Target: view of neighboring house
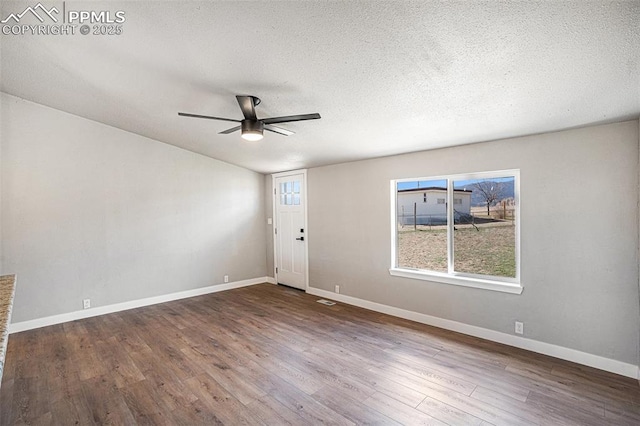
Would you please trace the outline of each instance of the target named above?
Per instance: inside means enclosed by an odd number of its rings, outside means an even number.
[[[437,187],[431,186],[408,189],[400,189],[397,191],[398,215],[398,223],[401,225],[413,225],[415,216],[415,223],[419,225],[425,225],[442,224],[446,223],[446,212],[447,206],[446,199],[447,189],[444,187]],[[470,214],[472,189],[454,189],[454,213],[456,218]]]

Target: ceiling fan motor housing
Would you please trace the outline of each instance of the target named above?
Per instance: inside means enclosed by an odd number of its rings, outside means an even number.
[[[246,119],[241,121],[241,134],[243,139],[250,141],[257,141],[263,139],[263,132],[264,126],[263,122],[256,120]]]
[[[246,133],[258,133],[262,134],[263,132],[264,126],[262,122],[257,120],[250,120],[246,119],[241,121],[241,131],[243,134]]]

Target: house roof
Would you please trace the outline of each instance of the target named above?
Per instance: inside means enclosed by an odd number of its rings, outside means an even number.
[[[440,187],[432,186],[430,187],[423,187],[407,189],[401,189],[396,192],[401,193],[416,192],[435,191],[442,191],[446,192],[448,188],[444,187]],[[470,193],[473,191],[470,189],[454,189],[454,192]]]
[[[2,55],[0,91],[260,172],[272,172],[330,164],[637,118],[640,114],[638,75],[640,68],[640,1],[525,2],[510,0],[489,2],[348,2],[194,2],[88,2],[81,7],[90,11],[123,12],[120,35],[73,34],[69,35],[10,34],[0,33]],[[288,137],[268,132],[260,143],[244,141],[238,133],[220,134],[230,123],[177,116],[178,111],[238,119],[242,117],[235,98],[237,94],[260,96],[262,102],[257,108],[258,118],[319,112],[322,119],[281,125],[296,134]],[[34,5],[33,1],[0,1],[0,20],[10,20]],[[65,12],[59,1],[45,4],[67,14],[80,7],[69,1]],[[25,14],[17,27],[42,24],[33,16]]]

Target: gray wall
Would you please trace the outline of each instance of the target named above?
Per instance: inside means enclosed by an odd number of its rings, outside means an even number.
[[[525,323],[525,337],[633,364],[638,365],[639,314],[638,263],[638,121],[620,123],[370,160],[310,169],[308,173],[308,195],[310,286],[331,292],[338,283],[343,294],[412,311],[512,334],[515,319]],[[516,295],[390,276],[390,179],[508,169],[521,169],[521,274],[524,292]]]
[[[3,263],[1,272],[19,274],[12,322],[17,322],[80,310],[83,298],[91,298],[92,306],[101,306],[223,283],[223,275],[228,274],[232,282],[266,275],[264,209],[264,175],[257,173],[88,120],[2,94],[1,150],[2,154],[1,213]]]
[[[3,274],[4,270],[3,266],[4,262],[3,249],[2,251],[3,244],[2,219],[2,167],[2,147],[3,133],[2,129],[3,117],[3,110],[0,106],[0,275]]]
[[[274,278],[275,276],[274,261],[274,253],[273,212],[273,194],[272,175],[265,175],[264,183],[265,189],[265,213],[268,218],[272,218],[272,225],[267,225],[266,246],[267,276]],[[266,219],[264,223],[267,223]]]

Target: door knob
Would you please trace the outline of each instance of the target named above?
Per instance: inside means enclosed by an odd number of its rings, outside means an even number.
[[[304,241],[304,237],[298,237],[300,238],[296,238],[296,240],[303,241]]]

